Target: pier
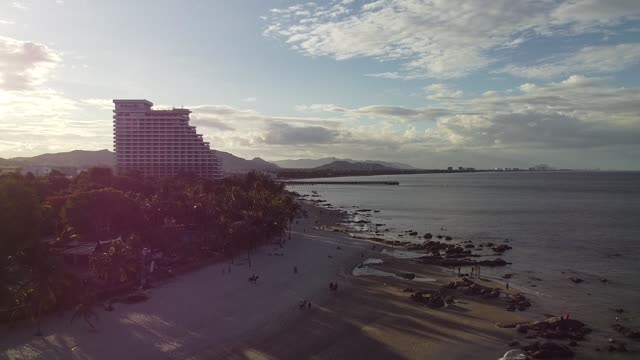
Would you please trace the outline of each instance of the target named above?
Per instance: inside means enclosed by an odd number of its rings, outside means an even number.
[[[296,186],[301,186],[324,185],[399,185],[399,181],[282,181],[285,185]]]

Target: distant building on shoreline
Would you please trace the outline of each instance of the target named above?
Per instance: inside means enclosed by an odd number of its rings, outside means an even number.
[[[123,173],[134,171],[138,171],[145,176],[162,177],[174,176],[182,172],[189,173],[205,178],[218,179],[222,177],[221,163],[216,154],[215,150],[210,149],[208,142],[203,141],[202,135],[197,133],[195,126],[189,126],[189,118],[190,110],[174,108],[169,110],[152,110],[153,103],[146,100],[117,100],[113,100],[115,105],[113,126],[116,173]]]

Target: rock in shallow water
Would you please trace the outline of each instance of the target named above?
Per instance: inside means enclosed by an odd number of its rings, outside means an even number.
[[[634,339],[640,339],[640,331],[632,329],[623,325],[617,323],[612,325],[612,328],[616,331],[627,337]]]
[[[523,347],[522,346],[522,350],[529,356],[535,359],[565,358],[569,358],[574,356],[574,352],[568,346],[551,342],[535,342],[531,344]]]

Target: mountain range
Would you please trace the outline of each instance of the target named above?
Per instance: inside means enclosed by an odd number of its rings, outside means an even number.
[[[250,160],[239,157],[227,152],[217,151],[217,155],[222,161],[224,172],[238,172],[250,170],[277,170],[281,168],[301,169],[305,168],[351,170],[392,170],[397,169],[408,170],[417,169],[412,166],[401,163],[370,160],[360,161],[349,159],[330,158],[312,159],[282,160],[269,162],[257,157]],[[18,157],[7,159],[0,158],[0,166],[13,166],[17,167],[31,165],[35,165],[84,168],[94,166],[114,166],[114,153],[106,149],[97,151],[77,150],[66,152],[44,154],[31,157]]]
[[[338,160],[330,163],[326,164],[313,168],[313,170],[334,170],[357,171],[390,171],[397,170],[399,169],[387,166],[374,162],[350,162],[342,160]]]
[[[7,159],[0,158],[0,166],[17,166],[36,165],[84,168],[94,166],[114,166],[114,153],[108,150],[87,151],[83,150],[74,150],[74,151],[46,154],[30,157],[19,157]],[[224,171],[231,172],[247,170],[275,170],[280,168],[274,164],[257,157],[251,160],[245,159],[226,152],[217,151],[217,155],[222,161]]]
[[[366,163],[371,164],[379,164],[385,167],[395,169],[412,170],[417,168],[407,164],[396,162],[390,162],[375,160],[362,160],[364,161],[350,159],[348,158],[344,159],[332,157],[325,157],[327,158],[313,159],[292,159],[272,161],[272,162],[282,168],[288,168],[292,169],[299,168],[315,168],[338,161],[354,164]],[[346,164],[342,164],[338,166],[343,166]]]

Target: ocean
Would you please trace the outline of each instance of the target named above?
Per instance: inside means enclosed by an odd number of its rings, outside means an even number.
[[[512,287],[535,295],[532,313],[569,314],[573,318],[582,320],[594,329],[593,337],[608,337],[614,335],[610,327],[617,317],[627,326],[640,327],[640,172],[516,172],[391,175],[367,177],[344,177],[335,180],[398,180],[400,186],[363,185],[338,185],[294,186],[290,189],[310,196],[314,190],[319,196],[332,206],[352,212],[358,209],[372,209],[380,212],[354,213],[358,216],[384,225],[377,229],[388,239],[424,241],[420,236],[427,232],[452,236],[455,242],[470,240],[475,244],[490,242],[501,244],[507,239],[512,249],[499,256],[512,264],[504,267],[482,269],[482,275],[505,282]],[[419,237],[401,236],[407,230],[418,231]],[[583,283],[574,283],[570,277],[583,279]],[[501,277],[506,274],[515,274],[508,281]],[[612,311],[619,308],[626,310],[622,315]]]

